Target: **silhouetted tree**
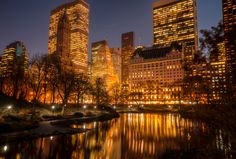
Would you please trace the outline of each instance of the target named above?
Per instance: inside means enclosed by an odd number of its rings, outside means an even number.
[[[33,113],[35,113],[35,108],[36,102],[39,102],[39,100],[42,94],[43,85],[44,81],[44,74],[43,69],[44,63],[43,58],[44,60],[45,55],[41,55],[37,54],[31,59],[30,64],[29,71],[28,82],[29,86],[32,91],[33,103]]]
[[[63,106],[64,105],[66,105],[68,101],[68,100],[72,93],[74,89],[75,85],[76,75],[74,71],[73,70],[67,71],[62,69],[60,73],[59,71],[57,85],[58,93],[61,98]]]
[[[129,100],[130,96],[130,92],[128,88],[127,89],[126,85],[122,85],[121,88],[121,93],[120,91],[121,96],[120,94],[120,100],[121,104],[127,104]]]
[[[112,90],[111,88],[112,97],[111,95],[112,99],[112,101],[116,104],[114,105],[118,105],[119,101],[120,103],[121,97],[121,85],[118,83],[116,83],[112,85]]]
[[[222,43],[224,40],[224,35],[223,24],[221,20],[216,27],[214,26],[209,30],[200,30],[200,32],[202,35],[202,36],[199,41],[200,41],[200,46],[202,53],[208,56],[212,59],[217,59],[220,52],[219,49],[218,44]]]
[[[84,95],[89,93],[89,89],[91,88],[91,84],[88,77],[87,76],[83,74],[80,74],[76,76],[75,83],[75,91],[77,95],[77,103],[80,104],[83,102],[83,97]]]
[[[108,102],[109,97],[108,96],[108,92],[107,94],[105,83],[103,79],[101,78],[97,78],[95,81],[94,85],[93,86],[93,95],[95,98],[97,106],[98,105],[104,104]]]

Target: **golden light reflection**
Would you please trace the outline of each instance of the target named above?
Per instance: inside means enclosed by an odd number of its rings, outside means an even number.
[[[218,130],[214,132],[210,131],[207,125],[203,123],[181,118],[179,114],[123,114],[119,119],[115,119],[107,122],[95,122],[79,125],[72,125],[73,128],[81,128],[85,127],[92,130],[85,133],[71,135],[57,136],[22,142],[18,144],[8,144],[8,152],[2,155],[10,155],[14,158],[22,158],[26,156],[30,158],[53,158],[57,159],[66,158],[80,159],[80,158],[103,159],[119,159],[142,158],[160,158],[168,149],[177,150],[188,149],[189,147],[198,148],[202,148],[203,145],[211,150],[218,149],[230,158],[232,158],[232,150],[231,137],[225,132],[221,130]],[[1,151],[0,153],[0,157],[2,157]]]

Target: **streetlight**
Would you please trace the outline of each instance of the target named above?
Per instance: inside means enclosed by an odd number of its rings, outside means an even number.
[[[13,107],[12,105],[8,105],[6,108],[6,110],[5,110],[7,113],[9,115]]]
[[[3,150],[5,153],[8,149],[8,146],[6,145],[3,146]]]
[[[82,107],[85,109],[88,107],[85,105]]]
[[[55,106],[54,105],[51,107],[52,111],[53,115],[54,115]]]
[[[8,106],[7,107],[8,110],[12,109],[12,106],[10,105]]]

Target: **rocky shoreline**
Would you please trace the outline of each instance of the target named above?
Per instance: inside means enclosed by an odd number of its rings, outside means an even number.
[[[42,137],[48,137],[52,136],[70,134],[83,133],[91,129],[77,128],[71,128],[70,126],[73,124],[79,124],[93,122],[99,122],[108,121],[119,117],[119,113],[103,113],[98,115],[89,117],[84,117],[76,118],[74,117],[66,119],[60,119],[48,121],[43,121],[38,123],[37,127],[32,127],[34,128],[20,131],[14,131],[6,133],[0,133],[0,144],[17,141],[34,139]]]

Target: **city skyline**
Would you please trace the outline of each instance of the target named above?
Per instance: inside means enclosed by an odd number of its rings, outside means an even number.
[[[91,21],[90,30],[90,36],[89,47],[92,42],[106,39],[109,43],[111,47],[120,47],[120,37],[123,32],[134,31],[136,34],[135,41],[136,39],[136,45],[141,44],[141,45],[150,46],[152,45],[152,3],[158,0],[152,0],[147,2],[143,1],[134,3],[133,0],[126,2],[126,6],[123,9],[122,13],[118,12],[124,3],[123,1],[115,2],[113,3],[106,0],[102,0],[106,3],[101,3],[87,0],[91,8],[91,13],[90,17]],[[48,34],[50,11],[52,9],[59,5],[63,4],[66,1],[48,2],[42,2],[42,3],[26,1],[24,4],[20,4],[14,0],[12,0],[5,2],[0,2],[5,4],[0,5],[1,12],[0,17],[2,19],[10,19],[1,25],[0,34],[1,36],[0,45],[1,54],[4,48],[11,42],[17,40],[23,41],[28,49],[30,55],[37,53],[47,53]],[[208,28],[217,24],[220,19],[222,19],[221,0],[217,0],[211,8],[206,7],[210,5],[210,1],[197,0],[198,16],[198,30]],[[34,15],[37,20],[34,25],[31,23],[32,27],[27,27]],[[102,12],[102,10],[107,8],[107,12],[112,13],[108,15],[106,12]],[[126,13],[128,15],[122,19]],[[141,42],[139,41],[139,37],[141,37]],[[8,6],[12,6],[10,10]],[[113,9],[115,5],[117,9]],[[23,18],[15,18],[17,17],[25,17]],[[208,24],[204,23],[208,20]],[[32,12],[32,15],[27,13]],[[127,12],[131,9],[130,13]],[[12,10],[15,10],[13,14]]]

